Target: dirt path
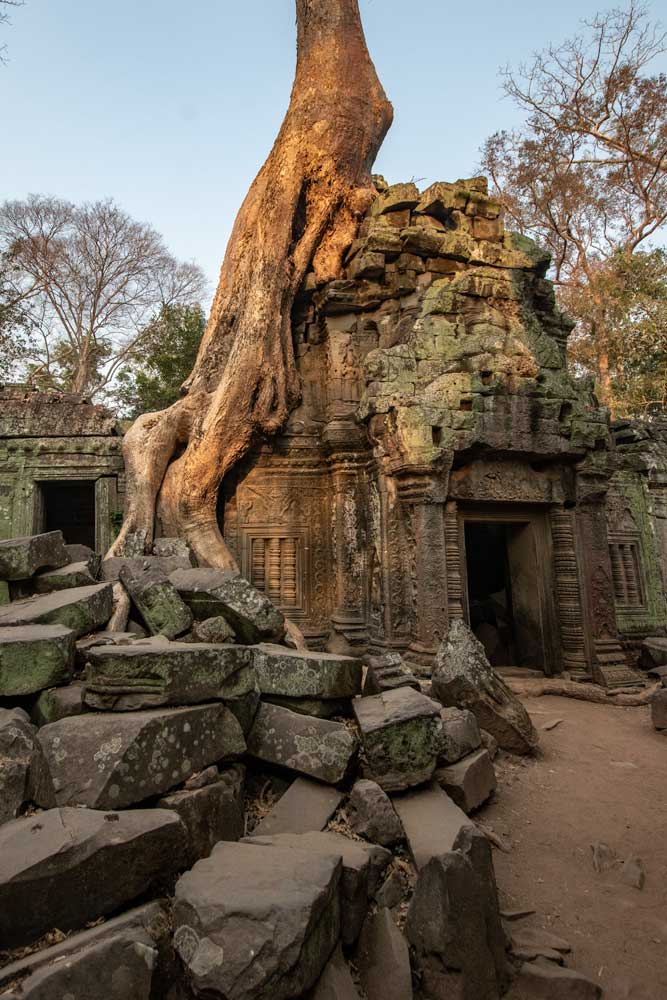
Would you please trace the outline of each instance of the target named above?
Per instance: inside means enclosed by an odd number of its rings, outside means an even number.
[[[652,730],[648,708],[620,708],[557,697],[523,699],[542,738],[543,756],[530,762],[502,755],[497,761],[499,788],[495,800],[476,816],[513,844],[510,854],[493,850],[502,903],[509,908],[530,907],[537,911],[536,923],[567,939],[573,945],[572,966],[603,984],[605,1000],[667,1000],[667,737]],[[641,857],[648,875],[642,892],[624,883],[619,865],[599,876],[592,866],[591,842],[602,839],[624,860],[632,854]],[[564,721],[550,732],[542,728],[557,719]]]

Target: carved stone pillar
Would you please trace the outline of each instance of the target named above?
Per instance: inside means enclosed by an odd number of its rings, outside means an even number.
[[[585,670],[587,666],[585,643],[582,598],[579,576],[579,569],[575,544],[575,531],[574,516],[572,512],[563,508],[557,508],[552,511],[550,516],[554,556],[554,567],[564,665],[565,669]]]
[[[460,538],[458,515],[458,509],[456,501],[450,501],[446,504],[445,513],[445,540],[448,618],[450,623],[455,620],[460,620],[464,618],[464,606],[463,583],[461,572],[461,561]]]

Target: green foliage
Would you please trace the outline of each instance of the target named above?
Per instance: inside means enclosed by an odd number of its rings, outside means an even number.
[[[28,352],[30,341],[30,332],[28,320],[21,298],[15,286],[15,277],[16,265],[10,253],[0,253],[0,382],[9,380],[13,377],[16,367],[24,361]]]
[[[117,394],[123,414],[130,418],[135,418],[142,413],[157,411],[168,407],[179,398],[181,385],[191,372],[206,325],[205,314],[200,306],[162,306],[159,313],[147,326],[139,338],[132,360],[119,376]]]

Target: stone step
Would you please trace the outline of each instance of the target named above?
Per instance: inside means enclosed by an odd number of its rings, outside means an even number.
[[[4,540],[0,541],[0,581],[18,581],[31,579],[40,569],[62,567],[70,561],[61,531],[54,531],[37,535]]]
[[[343,793],[332,787],[300,777],[294,781],[265,818],[258,825],[253,832],[253,836],[268,836],[285,833],[303,833],[323,830],[344,798]]]
[[[113,603],[111,584],[97,584],[91,586],[72,589],[33,597],[0,607],[0,627],[39,624],[59,624],[72,629],[77,637],[86,635],[105,625],[111,616]]]
[[[60,624],[47,625],[32,624],[32,625],[0,626],[0,698],[18,697],[38,692],[50,687],[67,683],[70,679],[75,655],[75,632]]]
[[[455,841],[463,829],[475,826],[467,816],[434,781],[425,788],[398,795],[392,796],[392,803],[402,823],[412,858],[417,869],[423,868],[432,858],[453,850]]]

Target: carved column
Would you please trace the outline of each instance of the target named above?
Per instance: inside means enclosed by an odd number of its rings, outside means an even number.
[[[456,501],[450,501],[446,504],[445,513],[445,550],[447,586],[447,602],[449,623],[455,620],[460,620],[464,618],[463,582],[461,572],[461,562],[460,539],[458,516],[458,509]]]
[[[566,669],[586,669],[587,663],[585,644],[582,600],[577,555],[575,545],[575,529],[573,512],[562,508],[552,510],[550,517],[554,552],[554,568],[563,655],[563,664]]]

